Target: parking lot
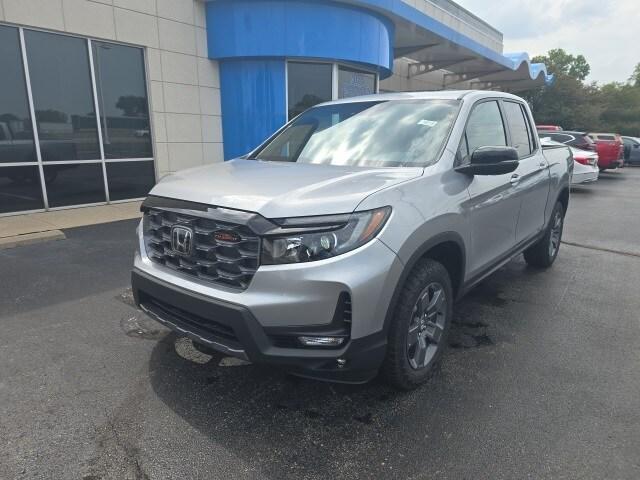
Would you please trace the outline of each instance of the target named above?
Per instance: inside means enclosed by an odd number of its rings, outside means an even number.
[[[565,242],[553,269],[543,272],[529,269],[519,257],[484,282],[456,306],[456,324],[442,369],[427,385],[411,393],[398,393],[378,381],[362,386],[335,385],[294,378],[265,367],[240,365],[196,352],[190,344],[144,317],[132,307],[128,283],[133,251],[135,220],[65,231],[67,240],[0,251],[0,466],[0,479],[42,479],[357,478],[421,478],[480,479],[549,478],[640,479],[640,254],[638,208],[640,201],[640,169],[627,168],[602,175],[598,183],[574,191],[565,230]]]

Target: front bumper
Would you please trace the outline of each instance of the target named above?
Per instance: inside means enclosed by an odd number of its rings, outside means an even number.
[[[350,338],[346,344],[338,349],[298,348],[285,348],[274,345],[273,332],[280,336],[287,333],[287,328],[266,328],[261,325],[249,309],[244,306],[205,296],[161,280],[134,268],[132,275],[132,290],[137,305],[152,318],[199,343],[221,352],[257,363],[265,363],[281,367],[291,373],[316,379],[350,383],[366,382],[375,376],[384,358],[386,346],[386,337],[382,331],[360,338]],[[291,327],[289,333],[299,332],[299,327]],[[320,326],[317,332],[321,334],[328,328]],[[307,335],[313,329],[308,327],[304,330]],[[345,361],[339,365],[338,359]]]

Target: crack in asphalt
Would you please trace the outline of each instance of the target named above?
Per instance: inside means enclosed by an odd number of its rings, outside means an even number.
[[[607,248],[573,242],[565,241],[563,240],[561,243],[571,246],[602,252],[615,254],[640,258],[640,253],[637,253],[619,250],[609,249]]]

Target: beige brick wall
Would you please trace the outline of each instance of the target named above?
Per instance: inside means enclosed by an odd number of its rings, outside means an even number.
[[[92,38],[118,41],[146,47],[147,69],[156,161],[158,177],[183,168],[222,161],[223,157],[218,64],[207,57],[204,3],[198,0],[0,0],[0,20],[26,27],[35,27],[86,36]]]

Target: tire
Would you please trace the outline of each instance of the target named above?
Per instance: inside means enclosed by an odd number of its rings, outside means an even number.
[[[389,329],[387,350],[381,373],[388,383],[401,390],[411,390],[426,382],[436,371],[447,345],[447,340],[450,328],[453,308],[453,291],[449,274],[442,264],[434,260],[425,259],[418,262],[406,280],[399,295]]]
[[[538,268],[549,268],[554,262],[557,257],[560,248],[562,235],[564,224],[564,208],[561,202],[557,201],[552,212],[550,221],[542,238],[537,243],[525,250],[524,257],[528,265]]]

